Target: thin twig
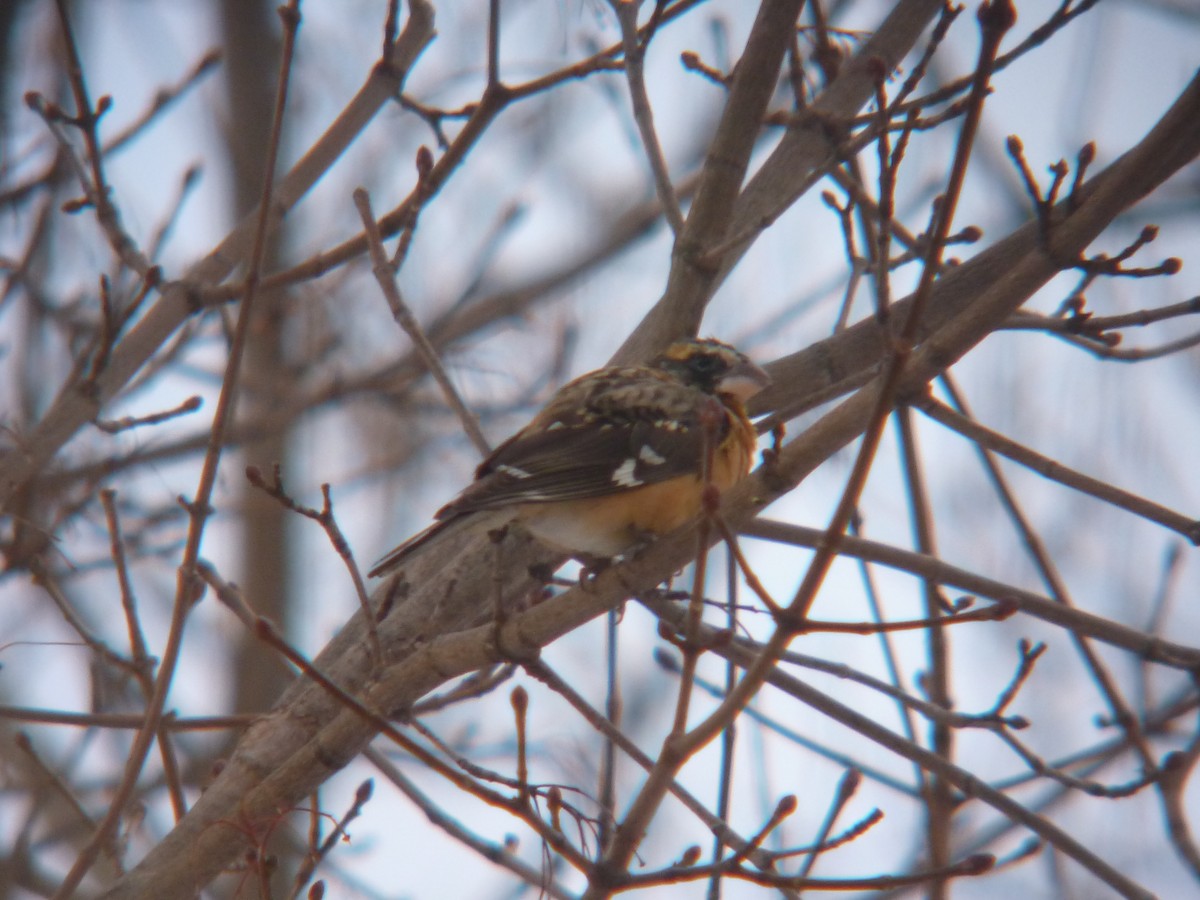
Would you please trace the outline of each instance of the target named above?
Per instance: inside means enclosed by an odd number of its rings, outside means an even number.
[[[395,275],[382,244],[382,236],[371,209],[369,195],[360,187],[354,193],[354,200],[363,224],[373,265],[373,271],[395,320],[410,338],[441,390],[448,404],[458,417],[465,432],[482,457],[490,455],[491,449],[479,426],[477,419],[469,410],[452,383],[436,351],[404,300],[395,281]]]
[[[542,660],[538,659],[522,663],[527,672],[563,698],[597,731],[617,746],[636,764],[648,773],[654,769],[656,762],[604,716],[588,704],[584,698]],[[726,821],[710,812],[701,802],[676,781],[672,781],[669,792],[706,826],[723,845],[737,852],[740,848],[748,846],[748,841],[730,828]],[[749,859],[757,865],[770,869],[770,853],[759,849],[751,852]]]
[[[645,84],[644,59],[648,44],[638,39],[637,14],[641,4],[622,0],[610,0],[621,30],[626,78],[629,87],[633,116],[639,132],[664,216],[676,237],[683,233],[684,219],[654,123],[653,112]]]
[[[220,59],[220,51],[209,50],[175,83],[161,88],[156,91],[150,105],[127,126],[103,143],[102,156],[109,156],[121,150],[135,139],[165,110],[180,98],[206,75],[214,70]],[[0,208],[19,203],[36,190],[55,183],[56,173],[61,171],[57,158],[39,173],[20,183],[0,191]],[[154,258],[154,253],[149,253],[150,258]]]
[[[136,714],[108,713],[74,713],[55,710],[0,705],[0,719],[85,728],[138,729],[144,724],[144,716]],[[169,731],[200,731],[244,728],[260,717],[253,714],[181,718],[166,714],[163,719],[163,727]]]
[[[1030,558],[1053,599],[1062,606],[1075,607],[1062,577],[1018,501],[1014,492],[988,449],[980,445],[976,448],[986,473],[1015,528],[1025,544]],[[1157,769],[1157,762],[1145,739],[1138,719],[1118,688],[1117,683],[1103,659],[1085,636],[1072,630],[1070,636],[1107,703],[1111,714],[1137,749],[1146,772],[1154,773]],[[969,411],[953,380],[947,374],[942,377],[942,383],[961,414],[969,417]]]
[[[485,859],[512,872],[528,884],[556,900],[571,900],[574,896],[551,878],[525,863],[503,846],[484,839],[467,829],[458,819],[445,813],[438,804],[418,788],[416,782],[409,778],[379,751],[368,747],[363,754],[384,776],[412,801],[431,823],[464,845],[472,849]]]
[[[272,481],[268,483],[259,469],[253,466],[246,467],[246,476],[251,485],[267,494],[286,508],[318,523],[322,527],[335,551],[343,561],[351,577],[359,604],[368,628],[368,636],[371,644],[374,664],[381,671],[386,659],[378,631],[377,616],[370,603],[362,573],[355,560],[349,544],[337,523],[333,510],[331,487],[327,482],[321,485],[323,505],[320,511],[299,503],[289,496],[284,488],[280,463],[274,465]]]
[[[999,454],[1047,478],[1167,528],[1185,537],[1193,544],[1200,544],[1200,520],[1192,519],[1158,504],[1118,488],[1107,482],[1078,472],[992,430],[941,402],[929,394],[924,394],[913,404],[932,419],[972,441],[982,449]]]
[[[83,136],[91,178],[82,182],[89,203],[94,207],[97,218],[116,256],[140,276],[145,277],[152,265],[123,227],[117,210],[112,201],[112,190],[105,177],[98,127],[101,118],[111,107],[111,98],[104,96],[94,108],[91,103],[73,30],[70,22],[66,0],[57,0],[56,7],[67,53],[67,73],[74,100],[76,111],[71,123],[80,129]]]
[[[1190,826],[1185,796],[1188,780],[1200,756],[1200,738],[1194,738],[1184,750],[1170,754],[1164,762],[1159,786],[1170,838],[1179,856],[1188,865],[1195,877],[1200,877],[1200,847]]]
[[[720,771],[716,813],[722,820],[728,820],[732,803],[735,755],[737,744],[737,723],[732,721],[722,734],[720,750]],[[734,543],[727,543],[726,568],[726,581],[727,609],[726,630],[733,635],[737,628],[738,585],[738,575],[745,561],[740,556]],[[707,900],[720,900],[721,880],[715,873],[708,886]],[[736,680],[736,669],[732,662],[727,661],[725,665],[725,691],[731,690]],[[714,835],[712,858],[714,865],[723,861],[723,843]]]
[[[800,877],[806,878],[810,875],[820,853],[826,846],[838,818],[861,784],[862,776],[859,770],[852,768],[845,771],[832,798],[814,844],[815,849],[807,855],[798,873]]]
[[[1093,638],[1128,651],[1147,660],[1183,670],[1200,669],[1200,648],[1164,640],[1078,608],[1068,608],[1037,594],[943,562],[883,544],[846,535],[841,542],[840,555],[861,558],[958,588],[976,595],[1013,602],[1025,613],[1078,634]],[[823,530],[758,518],[742,526],[743,534],[815,549],[822,543]]]
[[[115,565],[123,612],[130,639],[130,650],[133,664],[137,674],[135,679],[146,703],[150,701],[154,692],[154,663],[150,658],[138,615],[136,601],[129,575],[128,566],[116,503],[115,491],[106,489],[99,492],[110,535],[110,551]],[[157,737],[173,813],[177,822],[186,814],[187,807],[173,746],[167,731],[160,723]]]
[[[917,551],[926,556],[937,556],[932,513],[910,410],[901,406],[892,414],[897,428],[914,541]],[[956,804],[950,784],[934,773],[926,780],[924,798],[925,804],[926,855],[934,869],[949,865],[952,854],[953,818]],[[945,628],[930,628],[927,632],[926,650],[928,667],[922,685],[932,704],[948,710],[952,708],[947,636]],[[954,761],[954,733],[944,723],[935,720],[930,734],[931,750],[949,762]],[[937,583],[923,578],[921,585],[926,617],[937,618],[944,606]],[[929,887],[930,900],[943,900],[947,884],[936,879]]]
[[[305,856],[293,879],[292,900],[298,898],[304,886],[311,878],[320,862],[327,857],[339,841],[345,836],[348,840],[347,827],[354,819],[358,818],[373,792],[373,782],[368,779],[359,785],[352,804],[321,844]],[[314,805],[313,813],[315,822],[317,811]]]
[[[163,423],[198,410],[202,407],[203,402],[201,396],[195,395],[183,401],[176,407],[160,412],[138,417],[127,416],[116,420],[109,420],[97,419],[94,424],[102,431],[108,434],[117,434],[123,431],[148,425],[155,425]]]

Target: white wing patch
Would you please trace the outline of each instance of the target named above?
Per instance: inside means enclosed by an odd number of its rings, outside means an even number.
[[[631,457],[622,462],[620,466],[615,469],[612,474],[611,479],[615,484],[621,487],[635,487],[641,485],[642,481],[636,477],[635,472],[638,460]]]
[[[531,473],[512,465],[502,464],[496,467],[496,471],[519,480],[523,480],[531,477]]]
[[[638,459],[643,462],[649,465],[660,465],[666,462],[666,458],[655,451],[652,447],[647,444],[642,446],[638,454]]]

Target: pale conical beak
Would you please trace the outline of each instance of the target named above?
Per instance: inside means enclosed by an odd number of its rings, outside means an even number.
[[[736,366],[726,373],[717,386],[718,392],[732,396],[741,402],[745,402],[772,383],[770,376],[761,368],[748,360]]]

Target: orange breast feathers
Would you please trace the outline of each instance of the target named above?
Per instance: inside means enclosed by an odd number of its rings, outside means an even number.
[[[569,553],[604,558],[614,557],[655,537],[666,534],[697,518],[701,514],[706,480],[702,471],[630,488],[603,496],[548,503],[526,503],[519,508],[517,519],[541,542]],[[712,469],[707,481],[723,493],[749,473],[756,444],[756,433],[737,401],[730,397],[737,409],[726,409],[726,434],[712,454]]]

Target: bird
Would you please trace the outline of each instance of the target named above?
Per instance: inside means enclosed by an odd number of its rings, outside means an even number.
[[[368,574],[371,578],[399,569],[414,551],[480,513],[488,513],[492,529],[518,522],[541,543],[591,566],[624,556],[699,516],[708,484],[723,492],[749,473],[756,447],[756,433],[743,404],[771,382],[767,373],[734,347],[715,338],[677,340],[644,365],[604,367],[566,383],[527,425],[498,446],[477,468],[473,482],[435,514],[435,522],[382,557]]]

